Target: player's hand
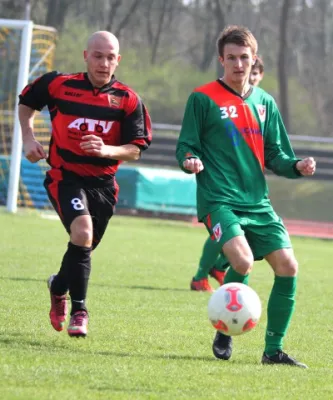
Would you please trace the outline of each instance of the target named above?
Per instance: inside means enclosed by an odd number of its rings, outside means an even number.
[[[309,157],[297,162],[296,167],[299,172],[304,176],[310,176],[314,175],[316,168],[316,161],[311,157]]]
[[[85,135],[82,137],[82,141],[80,144],[81,149],[86,153],[93,156],[103,157],[107,157],[108,156],[108,152],[107,147],[104,143],[101,137],[93,135]]]
[[[188,158],[190,159],[186,159],[183,163],[183,167],[188,170],[196,174],[201,172],[204,168],[203,164],[201,160],[196,158]]]
[[[47,157],[47,155],[44,150],[43,147],[38,141],[34,140],[31,140],[23,142],[23,147],[24,153],[26,157],[31,163],[35,163],[42,159],[48,158]]]

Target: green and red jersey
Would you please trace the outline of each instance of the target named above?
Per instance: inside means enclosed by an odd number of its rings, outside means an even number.
[[[177,145],[176,155],[180,166],[185,172],[191,173],[183,168],[183,163],[185,159],[193,157],[198,158],[203,162],[204,170],[196,175],[197,181],[197,207],[199,220],[213,211],[223,206],[239,211],[266,212],[272,208],[268,196],[268,189],[264,173],[265,168],[272,170],[275,174],[289,178],[297,178],[301,176],[294,166],[298,160],[295,156],[277,106],[272,96],[260,88],[252,87],[246,96],[242,97],[230,88],[219,79],[198,88],[190,95],[186,107],[181,130]]]

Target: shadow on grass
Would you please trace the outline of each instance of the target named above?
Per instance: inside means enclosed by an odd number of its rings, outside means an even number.
[[[111,385],[109,386],[102,386],[98,385],[100,386],[90,386],[89,389],[91,390],[95,390],[99,392],[109,392],[124,393],[128,393],[135,394],[133,393],[144,394],[156,394],[156,392],[161,393],[168,393],[164,390],[158,390],[154,389],[154,390],[143,389],[133,388],[135,389],[123,388],[115,388],[117,387]]]
[[[105,287],[119,289],[141,290],[158,291],[169,291],[188,292],[189,290],[190,289],[180,288],[175,288],[159,287],[140,285],[116,285],[100,283],[90,283],[91,286]],[[29,282],[30,281],[46,283],[46,279],[31,278],[21,277],[1,277],[0,275],[0,280],[17,281],[25,281]]]
[[[217,360],[212,357],[194,356],[167,354],[160,355],[156,354],[142,354],[126,352],[100,351],[90,350],[86,348],[77,348],[67,345],[62,346],[51,341],[47,343],[37,340],[32,340],[28,338],[22,333],[15,332],[11,333],[5,332],[0,332],[0,346],[4,345],[12,348],[11,352],[15,349],[26,350],[36,349],[38,351],[44,351],[46,356],[49,353],[55,353],[63,352],[67,355],[69,351],[73,354],[88,355],[96,355],[108,357],[131,358],[139,358],[155,360],[162,359],[167,360],[200,361],[214,362]],[[84,339],[69,339],[69,342],[76,342]]]
[[[46,279],[31,278],[21,277],[1,277],[0,275],[0,280],[20,281],[30,281],[41,282],[45,283],[46,281]]]
[[[151,286],[133,285],[116,285],[111,287],[118,288],[128,289],[135,290],[146,290],[165,291],[174,291],[185,292],[189,292],[189,289],[181,288],[177,288],[157,287]],[[94,286],[108,286],[110,285],[100,284],[91,284]]]

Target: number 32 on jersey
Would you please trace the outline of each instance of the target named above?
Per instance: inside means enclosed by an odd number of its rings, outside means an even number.
[[[221,115],[221,119],[232,118],[238,118],[238,115],[236,106],[232,105],[230,106],[228,106],[220,107]]]

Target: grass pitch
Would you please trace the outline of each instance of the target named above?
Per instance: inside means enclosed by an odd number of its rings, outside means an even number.
[[[33,400],[56,399],[130,399],[263,399],[333,399],[332,296],[332,242],[306,239],[292,239],[300,265],[299,286],[296,311],[285,344],[285,350],[309,366],[308,370],[287,367],[261,366],[266,314],[254,331],[235,339],[232,359],[227,362],[215,360],[210,349],[214,331],[207,319],[206,311],[209,294],[189,291],[189,282],[194,273],[206,234],[205,230],[185,223],[115,216],[111,222],[104,240],[93,256],[93,265],[88,295],[88,305],[90,314],[89,335],[86,339],[70,339],[65,331],[60,333],[53,330],[49,322],[49,294],[46,287],[46,278],[57,270],[66,246],[67,236],[59,221],[46,220],[33,213],[8,214],[0,211],[0,316],[0,398]],[[266,262],[257,262],[249,283],[260,295],[265,309],[273,275]]]

